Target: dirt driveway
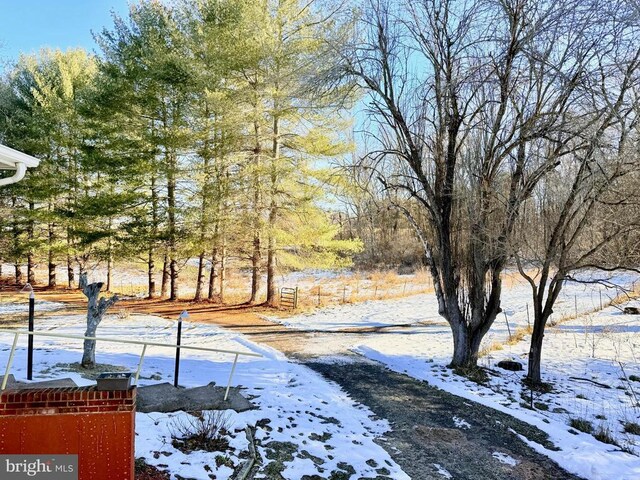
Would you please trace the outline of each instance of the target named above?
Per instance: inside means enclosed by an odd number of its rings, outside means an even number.
[[[447,478],[441,471],[446,470],[454,479],[485,480],[541,480],[545,479],[564,480],[579,478],[566,472],[546,457],[537,453],[520,440],[513,431],[541,444],[549,443],[545,433],[512,417],[430,386],[426,383],[393,372],[373,362],[359,362],[340,364],[308,361],[304,363],[339,385],[355,400],[366,405],[378,416],[389,420],[393,429],[381,443],[403,470],[415,480]]]

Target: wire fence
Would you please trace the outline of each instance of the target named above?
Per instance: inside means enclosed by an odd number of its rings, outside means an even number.
[[[411,279],[401,281],[389,282],[374,282],[370,281],[341,283],[331,282],[308,285],[286,286],[297,289],[297,308],[315,308],[336,305],[356,303],[372,300],[380,300],[398,298],[425,293],[433,292],[433,288],[430,282],[421,281],[417,282]]]

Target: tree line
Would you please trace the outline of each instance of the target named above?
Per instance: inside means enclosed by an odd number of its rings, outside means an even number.
[[[42,159],[41,167],[20,184],[1,192],[0,261],[14,264],[16,282],[35,281],[35,266],[46,263],[49,287],[57,286],[56,267],[66,264],[70,288],[74,283],[76,269],[81,274],[100,262],[107,265],[106,289],[111,288],[115,260],[144,260],[147,265],[149,297],[178,298],[179,273],[190,259],[198,259],[195,299],[224,301],[226,271],[231,260],[251,270],[251,303],[259,301],[260,281],[266,271],[267,304],[274,304],[276,269],[345,266],[362,246],[357,239],[337,239],[338,229],[326,208],[325,192],[336,176],[329,161],[351,151],[353,143],[341,133],[351,120],[344,113],[347,96],[323,85],[323,71],[335,64],[327,39],[338,39],[347,25],[337,11],[319,9],[302,1],[192,0],[170,6],[148,0],[132,6],[127,18],[113,17],[113,25],[94,35],[100,51],[94,55],[83,50],[45,51],[33,56],[22,56],[0,83],[0,141]]]

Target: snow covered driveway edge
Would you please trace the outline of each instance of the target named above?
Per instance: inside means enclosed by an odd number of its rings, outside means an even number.
[[[547,434],[551,442],[562,449],[558,451],[550,450],[519,435],[522,439],[538,452],[547,456],[557,463],[567,471],[590,480],[637,480],[640,476],[640,458],[621,451],[615,447],[596,441],[593,436],[583,433],[570,433],[567,425],[549,418],[536,411],[510,408],[501,403],[505,398],[489,389],[458,377],[444,377],[439,374],[444,365],[404,356],[387,355],[367,346],[361,345],[352,350],[369,359],[377,361],[394,371],[406,374],[414,378],[426,381],[431,385],[463,398],[470,400],[512,416],[538,428]]]

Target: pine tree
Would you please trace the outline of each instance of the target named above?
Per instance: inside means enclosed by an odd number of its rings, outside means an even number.
[[[336,16],[322,12],[315,6],[296,0],[278,0],[264,4],[261,12],[265,29],[260,32],[265,37],[259,42],[263,47],[258,65],[256,78],[261,79],[260,90],[256,89],[259,99],[253,103],[265,106],[265,114],[257,113],[264,123],[254,129],[268,132],[264,173],[261,179],[262,206],[256,201],[256,208],[264,208],[262,233],[266,238],[267,303],[274,306],[276,299],[275,282],[278,252],[282,249],[290,249],[292,245],[278,245],[278,237],[285,238],[280,228],[292,229],[296,222],[291,219],[304,210],[308,216],[313,210],[310,205],[321,200],[321,189],[312,187],[316,182],[311,165],[315,162],[347,153],[351,145],[327,134],[337,126],[336,115],[339,110],[329,89],[322,85],[325,69],[331,69],[334,62],[327,45],[342,27]],[[262,146],[257,146],[256,150],[262,152]]]
[[[130,100],[135,108],[133,120],[138,123],[142,118],[147,121],[148,136],[153,154],[148,160],[151,172],[150,193],[151,206],[150,210],[151,224],[149,239],[149,295],[153,295],[152,282],[154,263],[155,245],[159,238],[164,242],[165,262],[170,283],[169,299],[176,300],[178,293],[180,223],[183,215],[178,189],[182,174],[181,157],[190,145],[190,96],[193,90],[194,83],[183,34],[180,28],[181,19],[177,11],[155,2],[145,2],[131,8],[128,23],[116,16],[113,30],[103,30],[98,40],[105,56],[103,71],[114,78],[113,82],[122,82],[124,87],[121,93]],[[160,185],[164,185],[165,197],[159,194]]]

